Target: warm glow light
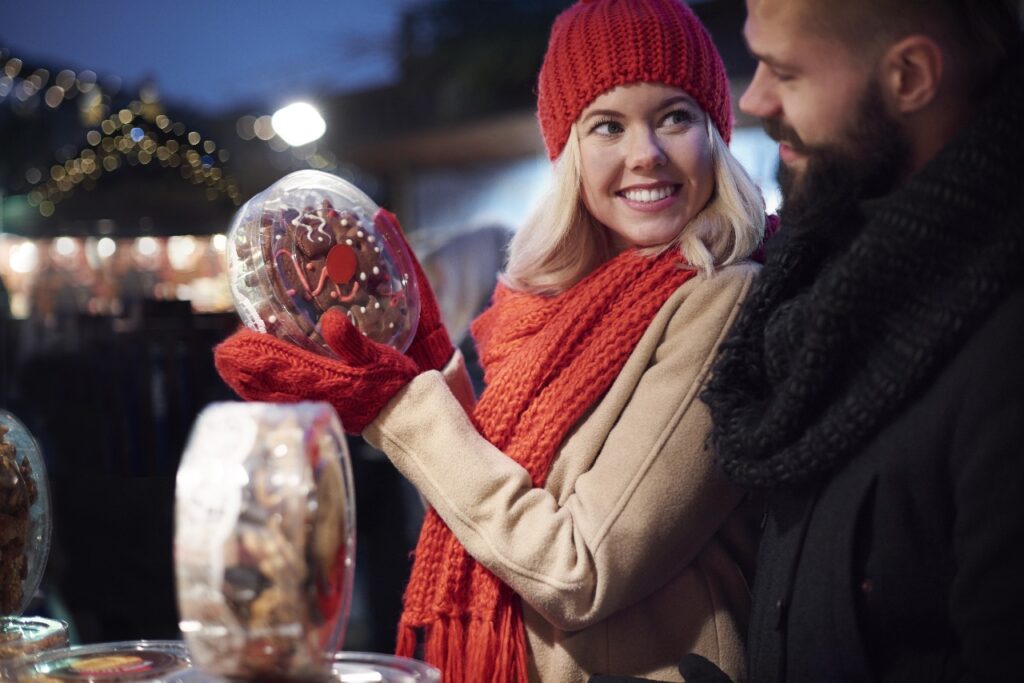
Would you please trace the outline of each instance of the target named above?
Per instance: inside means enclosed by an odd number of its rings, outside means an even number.
[[[115,241],[109,237],[104,237],[99,240],[97,244],[97,254],[102,258],[108,258],[114,254],[117,247]]]
[[[194,237],[190,236],[175,236],[168,239],[167,248],[167,254],[172,267],[178,270],[183,270],[189,267],[193,256],[196,251],[196,242]]]
[[[38,248],[33,242],[24,242],[12,248],[9,254],[9,262],[12,271],[21,274],[29,273],[37,267],[39,260]]]
[[[308,144],[322,137],[326,130],[326,123],[316,108],[307,103],[297,102],[284,107],[273,114],[271,121],[274,132],[292,147]]]
[[[153,256],[157,251],[157,245],[156,240],[151,237],[146,236],[139,238],[136,242],[136,248],[139,254],[143,256]]]
[[[64,236],[65,237],[60,237],[55,241],[54,248],[57,254],[64,257],[69,257],[74,255],[77,250],[77,244],[73,238]]]
[[[224,252],[226,247],[227,240],[226,235],[222,234],[215,234],[212,239],[213,248],[219,252]]]

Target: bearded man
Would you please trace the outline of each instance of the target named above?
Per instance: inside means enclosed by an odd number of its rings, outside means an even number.
[[[1024,69],[1021,0],[748,0],[744,36],[759,66],[738,106],[759,119],[779,144],[782,205],[780,233],[767,244],[766,266],[720,351],[704,396],[714,420],[713,442],[726,475],[766,500],[747,650],[751,682],[1022,680],[1024,665],[1024,394]],[[693,654],[679,665],[687,681],[725,681],[723,673]],[[636,680],[594,676],[595,681]]]
[[[1024,562],[1024,331],[1024,43],[1019,0],[748,0],[744,36],[759,65],[739,107],[760,118],[779,146],[783,203],[779,236],[769,242],[762,276],[720,353],[704,398],[713,411],[715,447],[727,476],[767,499],[748,648],[752,681],[941,680],[1019,680],[1024,674]]]

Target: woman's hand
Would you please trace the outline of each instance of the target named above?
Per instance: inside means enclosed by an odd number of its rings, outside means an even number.
[[[321,335],[340,358],[334,359],[308,351],[273,336],[244,329],[235,333],[215,348],[214,359],[218,373],[239,396],[247,400],[275,402],[326,401],[336,409],[346,433],[359,434],[372,421],[391,398],[419,373],[420,369],[414,361],[390,347],[374,342],[358,331],[339,307],[328,310],[320,319]]]
[[[420,304],[420,311],[417,331],[407,351],[407,355],[415,361],[421,371],[442,370],[454,354],[454,347],[443,324],[437,302],[428,279],[411,248],[406,241],[407,251],[412,262],[418,284]],[[388,210],[380,208],[374,216],[374,222],[382,232],[386,233],[389,227],[404,238],[404,234],[396,217]]]

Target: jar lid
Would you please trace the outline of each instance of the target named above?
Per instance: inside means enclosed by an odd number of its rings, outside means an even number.
[[[397,224],[357,187],[338,177],[315,169],[288,174],[245,203],[236,214],[227,233],[227,255],[230,290],[240,317],[249,329],[270,333],[307,349],[330,356],[336,355],[319,335],[318,320],[329,308],[341,308],[361,331],[375,341],[405,351],[415,334],[419,313],[418,286],[410,254]]]
[[[0,409],[0,515],[4,515],[5,523],[0,533],[0,614],[21,614],[32,599],[40,583],[46,564],[49,550],[52,524],[49,487],[45,465],[40,448],[29,430],[10,412]]]
[[[332,656],[342,643],[351,598],[355,553],[355,506],[350,462],[345,438],[334,410],[327,403],[272,404],[228,402],[209,405],[198,417],[181,462],[176,479],[174,556],[181,630],[198,665],[216,676],[281,679],[290,676],[326,676]]]
[[[204,680],[201,673],[193,668],[188,651],[184,643],[177,641],[148,641],[144,640],[70,647],[38,654],[28,658],[16,667],[16,681],[114,683],[197,683]]]
[[[418,660],[385,654],[358,652],[340,652],[335,655],[332,671],[334,680],[344,683],[362,683],[370,680],[385,683],[439,683],[442,675],[437,668]]]
[[[66,622],[38,617],[0,617],[0,680],[5,680],[13,676],[12,668],[16,659],[44,651],[68,647],[68,627]]]

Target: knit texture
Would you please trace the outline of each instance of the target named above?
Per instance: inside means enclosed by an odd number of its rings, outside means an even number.
[[[344,313],[336,308],[327,310],[320,322],[323,338],[339,356],[339,360],[308,351],[271,335],[243,329],[232,335],[214,349],[215,366],[221,377],[238,395],[246,400],[289,403],[314,400],[326,401],[334,407],[346,432],[358,435],[401,388],[420,372],[414,361],[390,348],[374,342],[358,331]]]
[[[416,278],[420,308],[416,332],[406,352],[408,356],[414,360],[421,371],[444,368],[454,353],[454,346],[443,323],[437,301],[429,281],[413,250],[406,241],[405,246],[412,264]],[[383,234],[399,234],[404,239],[404,233],[396,216],[388,210],[381,208],[376,212],[373,220]]]
[[[543,487],[551,465],[569,431],[610,387],[656,313],[675,290],[696,273],[680,262],[678,252],[672,249],[657,257],[645,257],[632,250],[618,255],[562,294],[550,298],[516,291],[498,285],[492,306],[473,323],[472,330],[480,352],[487,386],[471,417],[483,436],[528,471],[535,487]],[[400,624],[397,654],[413,657],[417,647],[417,629],[422,629],[424,659],[441,669],[445,683],[527,681],[526,643],[519,598],[489,571],[472,558],[432,509],[424,519]]]
[[[849,206],[827,207],[802,222],[784,225],[768,246],[766,264],[732,331],[721,347],[705,398],[714,419],[713,437],[725,472],[737,483],[754,487],[794,486],[830,472],[850,458],[921,391],[1024,274],[1024,197],[1020,169],[1024,148],[1024,62],[1018,59],[964,132],[904,186],[886,197]]]
[[[620,85],[642,82],[661,83],[687,91],[709,116],[725,141],[730,140],[733,121],[729,85],[724,65],[709,33],[689,7],[678,0],[595,0],[574,4],[555,19],[538,81],[538,119],[549,157],[552,161],[562,153],[572,126],[586,107],[602,94]]]

